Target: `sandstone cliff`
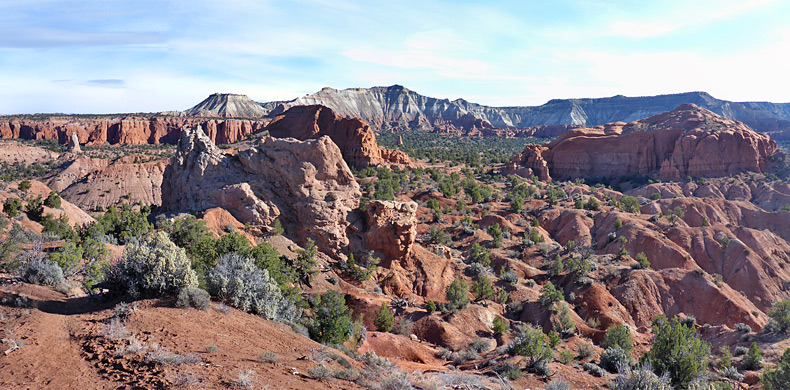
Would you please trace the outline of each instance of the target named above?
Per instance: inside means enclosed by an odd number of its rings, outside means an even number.
[[[162,189],[163,208],[168,211],[197,213],[216,207],[227,209],[239,222],[257,225],[269,225],[279,216],[287,233],[302,243],[311,237],[321,251],[336,255],[349,243],[346,234],[348,212],[358,207],[361,196],[360,189],[336,145],[327,137],[304,141],[266,137],[234,155],[222,153],[203,132],[201,127],[185,129],[179,141],[177,154],[165,171]]]
[[[530,145],[519,155],[513,158],[506,168],[508,172],[526,176],[533,174],[545,180],[551,178],[562,179],[583,177],[590,178],[608,178],[638,175],[656,176],[663,179],[677,180],[688,176],[697,177],[721,176],[745,171],[762,172],[766,170],[770,157],[778,151],[777,144],[767,136],[755,132],[741,122],[732,121],[692,104],[684,104],[672,111],[627,124],[618,122],[592,128],[582,128],[569,131],[550,143],[542,146]]]
[[[396,164],[415,167],[421,165],[410,159],[408,155],[402,151],[379,148],[373,131],[368,124],[361,120],[344,118],[339,117],[329,108],[317,105],[311,106],[300,106],[294,107],[275,117],[265,129],[269,131],[271,136],[281,138],[290,137],[302,140],[315,139],[327,135],[340,149],[344,159],[351,167],[362,168],[372,165],[387,164]]]
[[[149,144],[176,143],[183,126],[201,126],[212,141],[218,144],[232,143],[241,140],[247,135],[258,131],[265,126],[266,121],[205,119],[184,117],[138,116],[83,118],[66,116],[55,116],[42,118],[23,116],[0,121],[0,137],[42,140],[56,140],[62,144],[67,144],[75,133],[82,143],[91,146],[100,146],[106,144],[128,144],[132,145]]]

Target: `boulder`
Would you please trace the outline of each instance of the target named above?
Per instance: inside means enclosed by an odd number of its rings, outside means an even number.
[[[265,137],[233,154],[225,154],[213,144],[200,127],[185,129],[179,141],[176,155],[165,171],[162,189],[163,207],[166,211],[195,213],[217,207],[224,208],[240,222],[256,225],[270,225],[276,218],[280,218],[287,234],[302,244],[310,237],[320,250],[335,256],[349,243],[346,233],[348,213],[359,206],[361,195],[359,187],[336,145],[327,137],[303,141]]]

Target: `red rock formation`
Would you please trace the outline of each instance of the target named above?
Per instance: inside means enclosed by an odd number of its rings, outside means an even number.
[[[402,151],[379,148],[373,131],[367,123],[359,119],[342,118],[326,107],[318,105],[294,107],[275,117],[266,128],[272,136],[280,138],[292,137],[301,140],[314,139],[327,135],[338,145],[345,160],[351,167],[362,168],[372,165],[386,164],[390,163],[409,166],[419,166],[420,164],[413,161]]]
[[[364,235],[365,247],[370,250],[381,252],[385,255],[385,267],[389,267],[389,260],[396,259],[403,259],[412,254],[412,249],[417,233],[416,229],[417,221],[416,214],[418,205],[414,202],[382,201],[375,200],[367,203],[365,217],[368,228]]]
[[[162,208],[169,211],[195,213],[218,207],[225,209],[239,222],[268,226],[279,217],[288,235],[303,243],[310,237],[322,252],[337,255],[349,242],[346,232],[348,214],[359,206],[361,195],[359,187],[336,145],[327,137],[303,141],[265,137],[234,154],[226,154],[216,147],[199,127],[184,130],[179,142],[177,153],[165,170],[162,182]]]
[[[115,117],[88,119],[64,116],[42,119],[14,118],[0,122],[0,138],[42,139],[47,140],[54,139],[63,144],[68,143],[73,134],[77,134],[79,140],[86,145],[93,146],[108,144],[159,144],[163,143],[176,144],[182,127],[194,127],[200,125],[211,140],[218,144],[232,143],[241,140],[247,135],[261,130],[265,125],[266,121],[205,119],[185,117],[137,116]]]
[[[721,176],[745,171],[764,172],[769,164],[768,158],[779,150],[775,142],[765,135],[757,133],[742,123],[730,120],[691,104],[684,104],[672,111],[627,124],[620,122],[595,127],[570,130],[552,142],[542,146],[528,145],[522,153],[511,160],[506,169],[510,173],[525,175],[535,174],[542,179],[556,178],[561,179],[582,177],[595,178],[605,178],[636,175],[650,175],[671,180],[684,178],[688,176],[699,177]]]

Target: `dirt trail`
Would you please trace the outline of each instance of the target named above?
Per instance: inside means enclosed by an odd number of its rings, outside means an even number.
[[[22,348],[5,355],[0,354],[0,389],[75,389],[88,390],[113,388],[112,383],[102,379],[93,366],[83,358],[79,335],[85,333],[93,315],[87,314],[72,315],[64,314],[55,314],[35,309],[14,309],[0,306],[5,318],[0,327],[5,328],[16,338],[22,338]],[[46,302],[42,307],[60,302],[63,307],[67,307],[66,299],[62,294],[37,286],[14,285],[6,287],[2,290]]]

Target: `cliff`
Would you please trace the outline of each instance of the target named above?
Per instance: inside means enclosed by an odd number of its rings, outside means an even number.
[[[624,176],[647,175],[674,180],[688,177],[706,177],[721,176],[745,171],[764,172],[769,164],[768,158],[778,151],[777,144],[766,135],[757,133],[742,123],[730,120],[692,104],[684,104],[672,111],[630,123],[617,122],[601,126],[570,130],[547,145],[528,145],[522,153],[511,160],[505,171],[525,176],[535,174],[544,180],[551,178],[562,179],[583,177],[590,178],[610,178]]]
[[[329,108],[317,105],[311,106],[296,106],[275,117],[269,125],[265,128],[271,136],[281,138],[291,137],[301,140],[316,139],[327,135],[340,149],[344,159],[349,165],[359,169],[372,165],[389,164],[395,164],[416,167],[421,165],[411,160],[407,154],[401,151],[379,148],[373,131],[368,124],[361,120],[344,118],[339,117]]]
[[[207,119],[184,117],[138,116],[83,118],[68,116],[53,116],[44,118],[26,117],[15,117],[0,121],[0,137],[42,140],[56,140],[62,144],[67,144],[75,133],[82,144],[93,146],[99,146],[106,143],[135,145],[142,144],[173,144],[177,142],[182,127],[190,127],[201,126],[212,141],[218,144],[232,143],[243,139],[246,135],[261,130],[267,121],[238,120],[234,119]]]

